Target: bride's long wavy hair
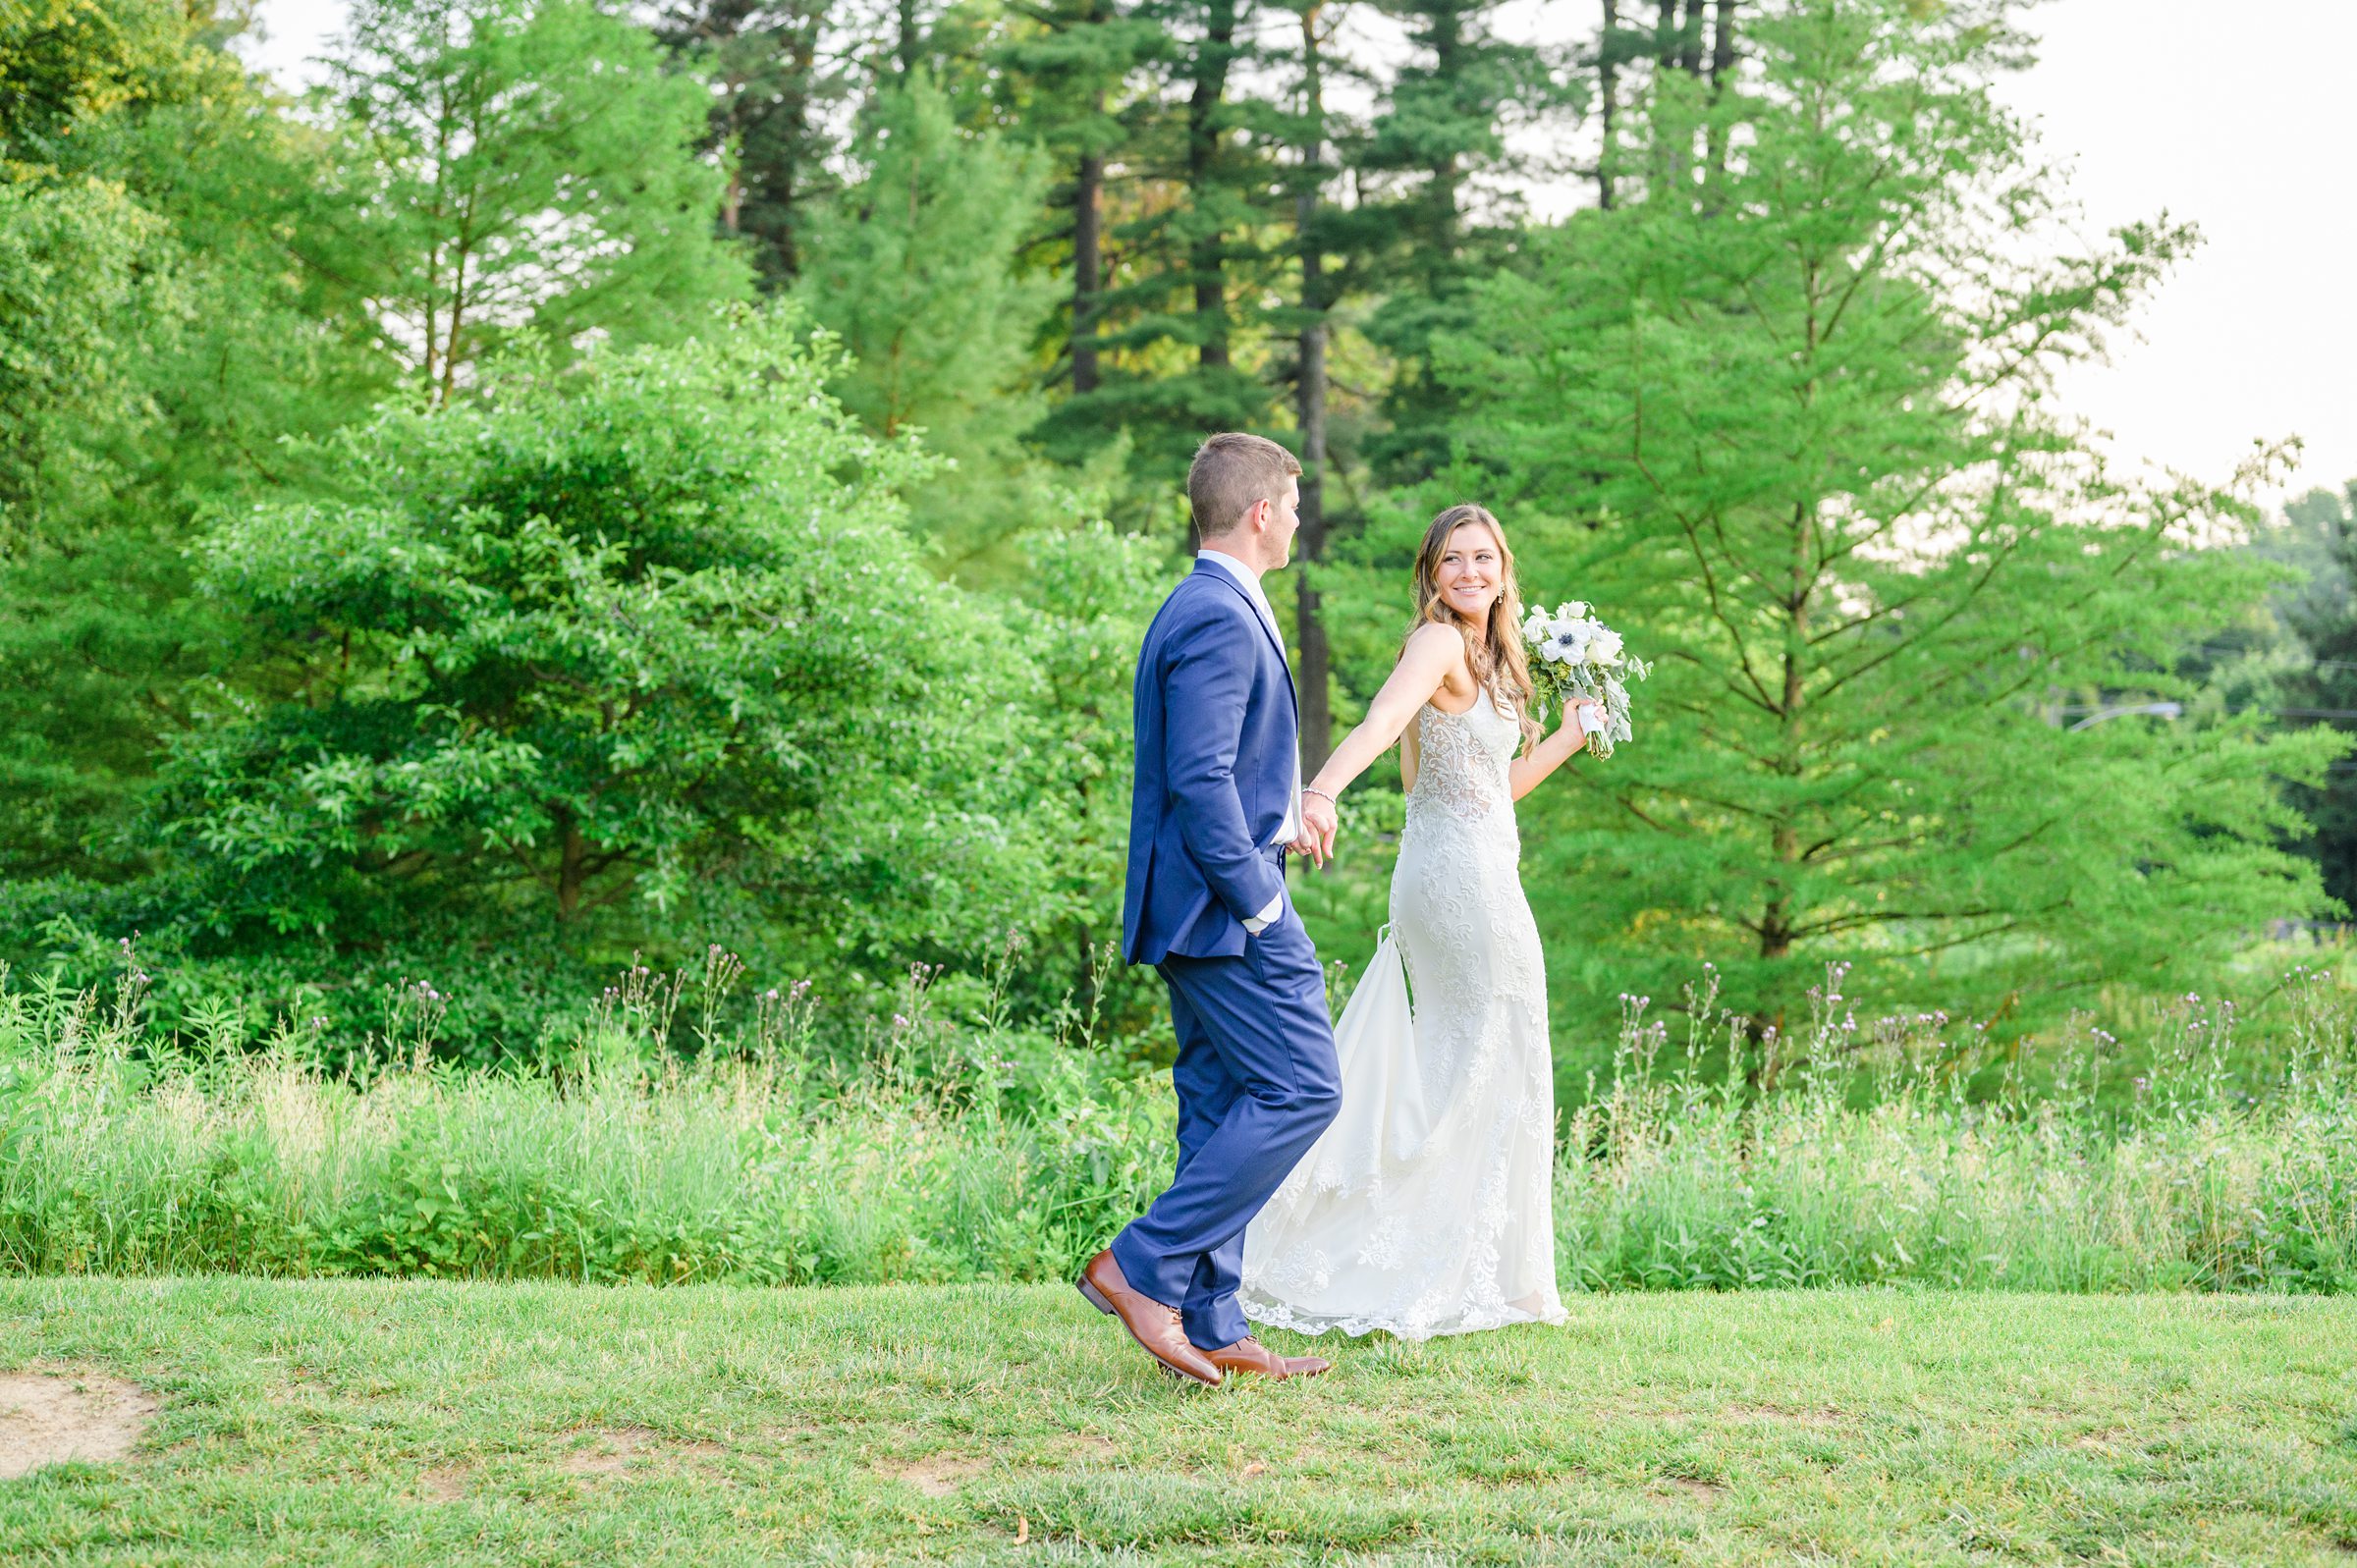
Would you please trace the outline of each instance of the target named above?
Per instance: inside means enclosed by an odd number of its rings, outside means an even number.
[[[1519,630],[1523,613],[1512,552],[1502,524],[1486,508],[1466,502],[1442,511],[1432,521],[1419,548],[1414,570],[1416,609],[1409,635],[1426,622],[1452,626],[1464,637],[1471,674],[1483,691],[1511,700],[1526,744],[1536,745],[1543,732],[1535,716],[1535,688]],[[1469,523],[1486,526],[1496,542],[1501,564],[1500,592],[1490,607],[1486,625],[1476,627],[1448,605],[1437,584],[1437,572],[1454,530]]]

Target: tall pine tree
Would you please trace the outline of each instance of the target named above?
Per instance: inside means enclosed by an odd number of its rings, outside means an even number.
[[[1046,248],[1064,258],[1070,280],[1053,376],[1077,398],[1095,393],[1101,385],[1107,171],[1131,138],[1137,81],[1142,67],[1165,47],[1159,27],[1114,0],[1050,0],[1029,12],[993,52],[1010,120],[1046,148],[1056,166]]]
[[[1091,391],[1074,393],[1055,410],[1044,433],[1052,451],[1072,460],[1125,435],[1141,479],[1166,493],[1201,437],[1218,429],[1265,427],[1276,397],[1266,369],[1267,344],[1257,294],[1281,260],[1270,248],[1277,202],[1273,142],[1255,131],[1253,110],[1236,85],[1255,59],[1249,0],[1157,0],[1145,14],[1163,27],[1159,90],[1135,105],[1127,179],[1105,189],[1109,263],[1090,311],[1098,379]]]
[[[1414,54],[1396,75],[1355,161],[1358,179],[1387,216],[1394,242],[1381,283],[1384,299],[1367,324],[1367,334],[1395,362],[1383,408],[1389,428],[1370,439],[1368,456],[1378,479],[1390,484],[1416,484],[1446,464],[1456,415],[1454,392],[1432,373],[1433,340],[1469,324],[1471,286],[1504,265],[1519,234],[1514,178],[1523,164],[1507,142],[1507,132],[1517,124],[1549,119],[1576,105],[1583,94],[1548,49],[1505,40],[1496,30],[1504,0],[1396,0],[1389,8],[1404,23]]]
[[[691,71],[710,80],[713,91],[706,143],[718,152],[728,173],[717,214],[722,233],[746,241],[763,287],[778,288],[798,276],[803,260],[801,226],[811,204],[835,187],[827,162],[836,149],[829,117],[852,88],[850,75],[829,56],[826,25],[833,8],[826,0],[676,0],[658,15],[656,33]]]
[[[851,153],[862,178],[810,215],[808,261],[794,293],[818,324],[834,332],[850,357],[831,385],[847,408],[888,440],[922,430],[927,448],[953,462],[912,497],[911,518],[943,544],[952,563],[975,570],[1035,517],[1037,482],[1019,441],[1043,411],[1027,352],[1053,303],[1054,280],[1018,269],[1045,189],[1044,155],[996,132],[968,133],[956,126],[948,99],[920,66],[904,82],[886,86],[869,106]]]
[[[1755,1017],[1789,1019],[1811,969],[1830,957],[1865,959],[1897,996],[2036,1017],[2104,981],[2178,990],[2201,981],[2265,920],[2324,905],[2314,867],[2276,846],[2300,826],[2275,781],[2320,779],[2338,737],[2274,733],[2263,715],[2194,725],[2130,716],[2079,730],[2054,722],[2064,693],[2094,689],[2189,699],[2170,660],[2260,594],[2264,569],[2214,543],[2249,514],[2232,493],[2188,482],[2148,490],[2114,477],[2046,396],[2056,366],[2090,350],[2191,243],[2182,229],[2135,225],[2091,253],[2021,265],[2057,194],[1988,84],[2018,44],[2000,5],[1929,9],[1903,0],[1787,0],[1748,24],[1750,69],[1717,95],[1679,70],[1658,71],[1647,98],[1624,109],[1630,155],[1614,209],[1583,213],[1540,241],[1534,270],[1484,287],[1478,336],[1451,360],[1469,452],[1516,514],[1572,524],[1527,571],[1533,598],[1589,598],[1661,670],[1641,693],[1636,740],[1531,806],[1529,884],[1563,965],[1558,1004],[1574,1012],[1631,986],[1663,996],[1712,958]],[[1716,140],[1727,167],[1694,176],[1686,160]]]
[[[659,48],[646,32],[583,0],[361,0],[334,65],[334,101],[348,129],[348,204],[319,216],[412,360],[425,395],[447,402],[473,361],[504,339],[525,331],[561,345],[591,329],[627,341],[669,341],[705,325],[714,304],[748,293],[750,272],[740,254],[711,232],[724,193],[721,173],[693,153],[706,117],[706,92],[696,81],[665,72]]]

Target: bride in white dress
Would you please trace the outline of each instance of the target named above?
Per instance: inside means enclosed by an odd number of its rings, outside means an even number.
[[[1398,665],[1359,725],[1304,789],[1304,841],[1322,856],[1333,840],[1335,796],[1396,740],[1401,740],[1407,818],[1391,889],[1390,924],[1335,1030],[1343,1082],[1341,1113],[1246,1230],[1239,1301],[1250,1320],[1309,1333],[1384,1330],[1410,1339],[1564,1318],[1556,1283],[1552,1218],[1553,1089],[1543,953],[1518,875],[1519,840],[1511,805],[1586,744],[1575,715],[1544,740],[1531,714],[1533,689],[1517,630],[1522,613],[1504,530],[1484,508],[1464,504],[1441,513],[1428,531],[1416,561],[1417,619]]]

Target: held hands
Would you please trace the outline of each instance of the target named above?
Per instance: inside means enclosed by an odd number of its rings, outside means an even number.
[[[1302,817],[1301,834],[1288,846],[1295,852],[1309,856],[1321,869],[1332,856],[1339,821],[1337,809],[1331,797],[1321,792],[1305,788],[1301,797]]]

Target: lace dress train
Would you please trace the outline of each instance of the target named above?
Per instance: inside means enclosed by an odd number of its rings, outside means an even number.
[[[1240,1302],[1250,1320],[1311,1333],[1383,1329],[1409,1339],[1564,1318],[1556,1284],[1552,1216],[1553,1090],[1543,953],[1518,875],[1519,844],[1507,771],[1520,734],[1514,717],[1485,699],[1461,715],[1427,705],[1417,716],[1420,760],[1391,892],[1391,924],[1335,1029],[1343,1081],[1341,1113],[1246,1230]]]

